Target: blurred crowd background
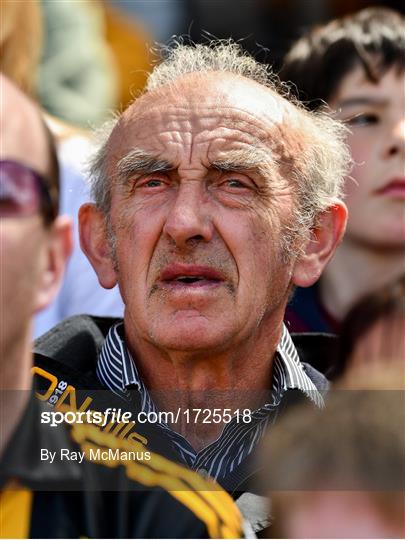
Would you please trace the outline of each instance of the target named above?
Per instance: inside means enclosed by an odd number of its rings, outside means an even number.
[[[1,70],[37,96],[46,111],[71,124],[85,128],[97,126],[115,109],[123,109],[143,87],[147,73],[158,58],[156,43],[168,43],[173,35],[184,36],[185,41],[204,42],[208,37],[236,39],[259,60],[271,64],[277,72],[281,64],[281,60],[293,42],[312,26],[366,7],[376,5],[391,7],[405,13],[405,3],[398,1],[340,0],[91,0],[1,0]]]

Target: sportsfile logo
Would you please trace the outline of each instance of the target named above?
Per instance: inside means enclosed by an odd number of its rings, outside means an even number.
[[[104,428],[108,423],[118,424],[122,422],[127,424],[131,422],[132,414],[131,412],[122,412],[122,409],[108,408],[104,412],[91,410],[83,411],[77,411],[67,410],[63,412],[59,411],[45,411],[41,412],[41,423],[48,424],[52,427],[55,427],[63,423],[73,424],[80,423],[94,424]]]
[[[90,396],[86,396],[82,403],[77,404],[77,393],[75,388],[67,382],[63,380],[59,380],[55,375],[35,365],[32,369],[34,377],[39,377],[39,389],[36,393],[36,397],[41,401],[45,401],[54,406],[55,411],[61,411],[62,417],[67,411],[87,413],[91,415],[95,415],[97,411],[91,411],[91,405],[94,399]],[[102,422],[95,427],[105,433],[110,433],[120,439],[124,439],[129,442],[135,444],[141,443],[146,446],[148,441],[145,437],[135,431],[136,421],[128,421],[126,416],[124,420],[121,416],[111,415],[108,421]]]

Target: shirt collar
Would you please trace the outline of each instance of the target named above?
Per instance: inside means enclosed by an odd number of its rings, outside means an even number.
[[[97,372],[99,379],[108,387],[118,393],[126,394],[129,387],[135,386],[140,390],[143,385],[136,366],[131,354],[126,345],[122,333],[124,323],[120,322],[111,327],[104,342],[98,361]]]
[[[125,343],[122,333],[124,323],[120,322],[111,327],[102,348],[97,368],[99,378],[109,387],[127,395],[129,387],[136,386],[140,391],[146,390],[141,379],[134,360]],[[273,402],[278,401],[287,389],[296,389],[300,390],[319,407],[324,407],[324,402],[322,396],[306,372],[287,328],[283,322],[281,338],[277,347],[274,365],[272,386],[273,394]]]
[[[312,401],[320,408],[324,407],[324,401],[322,396],[305,370],[304,366],[300,360],[295,346],[287,328],[283,322],[282,334],[277,349],[277,354],[274,372],[277,368],[280,370],[281,388],[282,392],[288,389],[296,389],[300,390]]]

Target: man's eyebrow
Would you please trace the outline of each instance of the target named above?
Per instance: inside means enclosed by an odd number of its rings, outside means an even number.
[[[117,175],[124,183],[132,176],[136,174],[151,174],[159,172],[167,172],[173,170],[175,167],[169,162],[165,160],[141,150],[134,149],[118,161],[117,166]]]
[[[227,155],[222,158],[216,159],[211,162],[211,167],[226,172],[238,172],[249,171],[256,172],[263,176],[267,176],[269,172],[269,162],[271,158],[270,151],[267,155],[263,152],[259,151],[257,149],[250,153],[238,152]]]
[[[117,177],[124,185],[133,175],[147,175],[159,172],[169,172],[175,170],[177,167],[168,161],[138,149],[133,149],[117,162]],[[249,171],[254,172],[264,177],[269,176],[271,153],[261,151],[255,149],[250,152],[241,152],[237,151],[228,153],[222,158],[215,159],[210,163],[209,167],[222,171],[237,172]]]
[[[338,102],[336,108],[338,110],[342,108],[353,106],[363,106],[365,105],[384,106],[388,103],[386,98],[372,97],[354,97],[350,98],[344,99]]]

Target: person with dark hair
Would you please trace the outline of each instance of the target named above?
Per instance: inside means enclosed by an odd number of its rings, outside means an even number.
[[[404,273],[405,221],[405,18],[397,12],[384,8],[367,8],[357,13],[334,20],[323,26],[315,28],[294,44],[285,59],[280,75],[283,80],[291,82],[301,100],[312,110],[324,109],[326,103],[335,117],[342,120],[348,128],[347,140],[355,164],[345,183],[346,204],[350,213],[344,239],[316,285],[306,289],[298,288],[286,314],[286,320],[293,331],[338,331],[340,322],[353,304],[364,295],[389,282]]]
[[[362,378],[369,380],[377,370],[380,376],[383,369],[388,376],[396,375],[396,382],[399,388],[405,389],[405,370],[404,366],[405,352],[405,275],[364,297],[352,307],[342,323],[340,337],[340,360],[335,375],[343,380],[339,384],[359,384]],[[363,381],[363,385],[369,383]]]
[[[31,339],[33,314],[48,304],[56,293],[71,246],[70,219],[58,215],[58,174],[53,141],[43,122],[39,109],[8,80],[0,75],[1,96],[0,105],[0,220],[1,290],[0,313],[1,326],[0,337],[0,538],[158,537],[198,538],[243,536],[240,514],[229,497],[216,485],[154,453],[145,452],[139,438],[137,444],[122,440],[112,432],[101,432],[97,425],[77,423],[68,431],[66,424],[56,426],[44,421],[52,413],[49,405],[35,397],[40,389],[33,390]],[[53,385],[54,395],[61,395],[68,385]],[[125,458],[132,451],[137,460]]]

